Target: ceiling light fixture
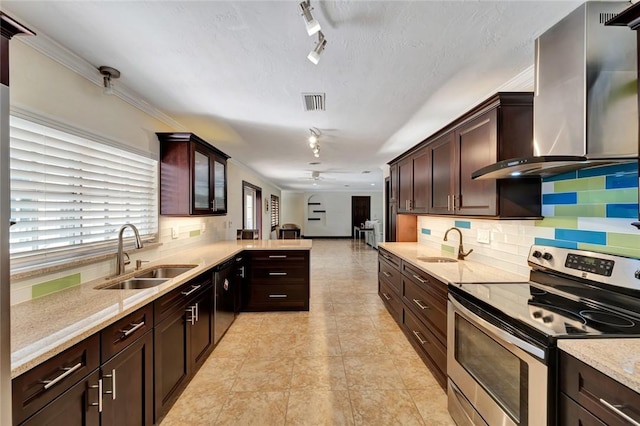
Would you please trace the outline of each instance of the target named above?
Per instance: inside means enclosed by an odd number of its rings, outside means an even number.
[[[320,30],[318,33],[318,40],[314,49],[308,54],[308,58],[312,63],[317,65],[320,59],[320,55],[324,50],[327,43],[323,33]]]
[[[309,130],[310,134],[308,138],[309,146],[311,148],[313,153],[316,158],[319,158],[319,154],[320,148],[319,144],[320,132],[318,129],[314,128],[310,128]]]
[[[299,4],[302,11],[302,15],[305,22],[306,29],[309,36],[311,36],[320,31],[321,29],[319,22],[312,16],[311,11],[313,9],[310,4],[310,0],[305,0]]]
[[[112,79],[116,79],[120,77],[120,73],[117,69],[107,66],[100,66],[98,69],[103,76],[103,83],[104,89],[103,93],[107,95],[113,94]]]

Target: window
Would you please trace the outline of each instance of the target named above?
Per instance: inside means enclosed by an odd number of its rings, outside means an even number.
[[[244,229],[256,229],[256,221],[255,219],[256,211],[255,207],[256,203],[256,192],[253,188],[245,186],[244,189],[244,204],[245,208],[244,221]]]
[[[22,267],[32,263],[68,259],[72,251],[74,257],[113,251],[118,229],[125,223],[135,224],[146,241],[154,238],[158,231],[157,172],[157,160],[118,148],[97,136],[79,136],[81,131],[62,131],[52,125],[10,116],[10,178],[11,218],[17,223],[10,228],[10,253],[13,266]]]
[[[275,227],[279,225],[280,219],[280,214],[279,197],[275,195],[271,195],[271,228],[272,232],[275,228]]]

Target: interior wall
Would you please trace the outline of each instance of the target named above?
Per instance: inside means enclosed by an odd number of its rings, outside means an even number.
[[[304,213],[304,230],[303,234],[308,237],[350,237],[353,231],[351,221],[351,196],[371,196],[371,211],[369,219],[382,221],[383,215],[383,194],[381,190],[380,192],[356,192],[352,193],[344,192],[305,192],[301,200],[302,204],[301,208]]]
[[[301,229],[301,234],[305,235],[305,194],[301,192],[283,190],[281,197],[281,211],[280,224],[291,223],[298,225]]]
[[[11,81],[10,108],[34,113],[117,142],[157,158],[159,153],[159,143],[155,133],[175,131],[171,126],[134,107],[117,97],[104,95],[101,87],[96,85],[23,43],[17,42],[12,45],[10,63]],[[224,216],[196,217],[172,217],[160,216],[158,241],[161,245],[139,251],[133,250],[129,252],[132,262],[138,259],[152,261],[169,255],[176,250],[201,246],[215,241],[236,239],[236,229],[242,224],[242,181],[248,181],[262,188],[263,204],[261,209],[264,229],[263,238],[268,240],[269,212],[264,209],[264,199],[269,199],[271,194],[280,195],[280,190],[249,169],[236,159],[230,158],[227,166],[228,188],[228,214]],[[55,290],[113,274],[115,267],[114,257],[86,265],[72,265],[68,268],[48,273],[34,272],[30,275],[13,275],[11,281],[11,305],[33,298],[34,287]],[[172,238],[175,229],[177,238]]]

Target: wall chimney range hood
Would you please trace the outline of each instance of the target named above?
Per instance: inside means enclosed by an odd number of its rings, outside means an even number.
[[[638,161],[638,111],[636,34],[625,28],[605,27],[604,23],[626,8],[628,2],[585,2],[539,37],[535,44],[534,135],[532,157],[509,159],[487,166],[472,173],[472,179],[499,179],[519,177],[545,177],[584,168],[629,161]]]

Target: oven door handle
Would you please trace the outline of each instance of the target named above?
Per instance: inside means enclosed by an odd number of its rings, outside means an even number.
[[[454,306],[455,310],[471,322],[476,324],[503,340],[540,359],[545,360],[545,353],[544,349],[540,348],[514,336],[506,331],[492,324],[469,310],[457,301],[453,295],[449,294],[449,302]]]

